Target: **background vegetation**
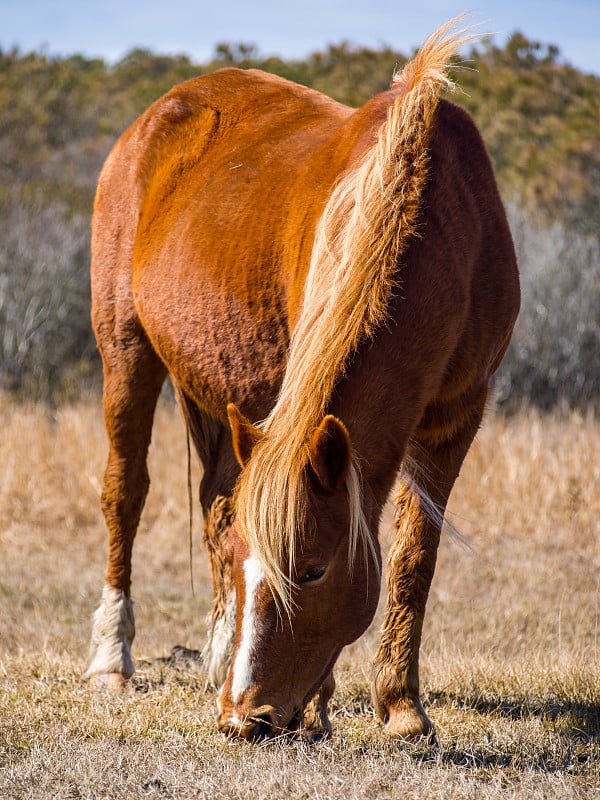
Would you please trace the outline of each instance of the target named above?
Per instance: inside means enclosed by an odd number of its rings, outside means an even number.
[[[219,44],[210,63],[197,65],[184,56],[161,56],[135,49],[114,65],[80,56],[62,59],[39,53],[0,52],[0,386],[22,395],[56,399],[98,384],[98,363],[89,323],[89,221],[95,184],[101,164],[118,135],[147,105],[179,81],[227,65],[263,68],[315,88],[354,106],[387,87],[394,68],[403,64],[407,56],[387,48],[372,50],[341,42],[298,62],[262,57],[252,44]],[[486,41],[471,52],[467,68],[456,73],[463,92],[453,97],[474,115],[489,149],[510,214],[523,276],[523,310],[513,344],[498,379],[498,401],[510,410],[526,400],[546,409],[564,401],[573,406],[600,405],[600,79],[564,64],[557,49],[514,34],[503,48]]]

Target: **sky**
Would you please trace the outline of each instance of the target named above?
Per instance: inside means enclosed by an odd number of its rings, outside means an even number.
[[[301,58],[313,51],[344,40],[371,47],[388,45],[407,55],[442,22],[462,11],[471,11],[482,32],[492,34],[497,45],[503,45],[510,34],[517,30],[534,40],[558,45],[564,60],[585,71],[600,74],[600,0],[475,0],[471,6],[464,0],[320,0],[223,0],[80,0],[0,0],[0,48],[6,51],[15,46],[23,53],[42,50],[50,55],[62,56],[80,53],[115,61],[135,47],[147,48],[158,54],[187,54],[196,62],[208,61],[219,42],[256,44],[261,55],[279,55],[285,58]]]

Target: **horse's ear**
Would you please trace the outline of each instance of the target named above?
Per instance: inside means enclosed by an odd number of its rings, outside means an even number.
[[[324,489],[331,492],[337,490],[343,483],[350,467],[351,453],[351,446],[348,432],[342,421],[331,415],[327,415],[313,433],[310,439],[308,447],[310,465]]]
[[[258,441],[263,438],[264,434],[255,426],[239,411],[235,405],[230,403],[227,407],[227,412],[232,434],[232,442],[235,455],[241,467],[244,467],[250,458],[253,448]]]

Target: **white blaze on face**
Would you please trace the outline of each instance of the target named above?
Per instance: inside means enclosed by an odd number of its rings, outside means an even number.
[[[242,620],[240,643],[234,660],[231,692],[234,705],[241,701],[241,696],[252,684],[252,656],[256,648],[257,624],[255,602],[257,591],[261,584],[266,579],[259,561],[251,554],[244,562],[245,598]]]

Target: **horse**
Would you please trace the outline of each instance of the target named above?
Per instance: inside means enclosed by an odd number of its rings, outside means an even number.
[[[121,692],[135,669],[130,651],[135,631],[131,586],[131,551],[149,484],[146,460],[156,403],[167,374],[175,388],[191,440],[203,466],[200,495],[214,594],[205,665],[218,693],[217,727],[227,735],[253,740],[287,734],[319,737],[332,731],[327,707],[335,687],[333,668],[342,649],[362,635],[374,618],[384,573],[378,536],[382,509],[399,478],[395,537],[386,566],[387,601],[372,676],[372,702],[391,737],[431,736],[434,729],[420,700],[419,658],[423,621],[447,500],[485,411],[491,379],[509,344],[520,303],[519,277],[512,239],[488,155],[471,116],[441,96],[457,49],[472,37],[452,20],[434,32],[384,91],[355,110],[310,89],[262,71],[228,68],[181,83],[153,104],[120,136],[99,176],[92,223],[92,321],[103,364],[103,400],[109,450],[101,503],[109,535],[108,560],[101,603],[94,616],[88,677],[93,687]]]

